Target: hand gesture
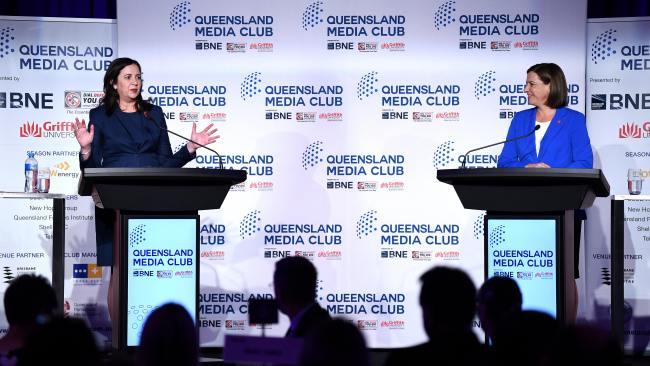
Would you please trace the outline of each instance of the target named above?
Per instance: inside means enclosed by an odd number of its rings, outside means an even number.
[[[550,166],[543,162],[538,162],[540,163],[534,163],[528,164],[524,167],[529,168],[550,168]]]
[[[204,145],[208,145],[213,143],[221,136],[213,134],[217,132],[217,128],[211,129],[214,124],[209,125],[200,132],[197,132],[196,123],[193,123],[191,137],[192,140],[200,144]],[[188,151],[193,154],[200,146],[190,142],[187,145]]]
[[[90,149],[91,144],[93,140],[94,134],[94,125],[90,125],[90,129],[89,132],[86,126],[85,120],[82,119],[80,122],[78,118],[76,118],[74,124],[74,133],[77,140],[82,150],[86,150]]]

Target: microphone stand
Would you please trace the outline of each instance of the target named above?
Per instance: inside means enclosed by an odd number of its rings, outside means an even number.
[[[461,169],[465,169],[467,157],[471,152],[473,152],[494,146],[498,145],[503,144],[525,138],[535,133],[540,127],[540,125],[536,125],[534,129],[530,132],[524,135],[509,139],[499,142],[484,146],[467,151],[463,156],[463,163],[462,161]]]

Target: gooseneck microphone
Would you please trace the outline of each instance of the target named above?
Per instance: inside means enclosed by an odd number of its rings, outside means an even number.
[[[161,126],[155,119],[151,117],[147,110],[147,112],[144,112],[144,117],[149,120],[153,122],[155,126],[161,130],[172,134],[180,138],[199,146],[204,148],[216,154],[219,160],[219,169],[223,171],[223,162],[222,158],[218,152],[210,148],[191,139],[181,135],[166,128]]]
[[[528,133],[524,135],[516,137],[499,142],[484,146],[467,151],[463,156],[463,160],[462,162],[461,169],[465,169],[466,162],[468,155],[472,152],[473,152],[494,146],[507,143],[518,140],[524,138],[525,138],[533,134],[538,130],[540,129],[540,125],[536,125],[534,129]]]

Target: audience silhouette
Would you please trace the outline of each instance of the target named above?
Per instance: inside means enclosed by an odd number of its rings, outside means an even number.
[[[16,358],[30,333],[34,330],[38,323],[42,323],[48,320],[57,309],[57,301],[55,292],[47,279],[39,275],[26,274],[13,279],[10,283],[4,295],[4,308],[9,327],[5,336],[0,339],[0,365],[16,363]]]
[[[439,266],[431,269],[421,276],[420,304],[424,329],[429,339],[425,343],[391,352],[386,361],[386,366],[403,365],[501,365],[505,366],[524,365],[538,366],[555,365],[623,365],[623,351],[607,332],[589,324],[564,327],[548,314],[535,311],[522,311],[522,295],[516,282],[510,278],[493,277],[484,282],[477,294],[473,282],[462,270]],[[53,316],[57,309],[56,295],[46,278],[35,275],[23,275],[13,280],[5,293],[4,302],[9,328],[7,333],[0,341],[0,365],[34,366],[48,364],[63,364],[67,366],[100,366],[100,353],[92,333],[83,320]],[[350,321],[332,318],[316,301],[317,272],[312,262],[302,257],[286,257],[276,263],[273,281],[279,310],[289,317],[291,324],[285,336],[304,338],[304,345],[300,357],[299,366],[370,366],[370,357],[363,334]],[[146,321],[134,362],[128,357],[113,357],[104,364],[147,366],[197,366],[199,362],[199,347],[198,330],[189,313],[181,305],[169,303],[154,310]],[[491,340],[490,351],[478,341],[472,328],[472,322],[477,311],[487,338]]]
[[[156,309],[150,314],[145,323],[136,357],[136,366],[196,366],[199,362],[199,353],[198,330],[190,315],[185,308],[178,304],[168,303]]]
[[[486,335],[493,343],[497,343],[501,331],[500,326],[506,321],[517,315],[521,312],[522,300],[522,295],[516,282],[512,278],[495,276],[490,278],[483,283],[478,292],[477,301],[477,311],[481,326]]]
[[[324,322],[331,320],[329,313],[318,304],[316,300],[317,274],[315,266],[307,258],[296,256],[284,258],[276,262],[273,280],[275,295],[278,305],[278,309],[289,317],[291,324],[286,333],[286,337],[304,337]]]
[[[314,329],[305,339],[299,365],[304,366],[370,366],[369,356],[364,337],[358,329],[351,322],[341,319],[335,319],[323,323]]]
[[[396,350],[389,355],[386,362],[386,366],[401,365],[475,365],[482,363],[485,350],[474,334],[472,328],[472,322],[475,313],[476,299],[476,289],[470,278],[463,271],[446,267],[435,267],[420,276],[422,284],[420,295],[420,302],[425,330],[429,338],[428,342],[413,347]]]
[[[18,359],[18,366],[64,365],[69,366],[95,366],[100,364],[100,353],[93,334],[83,320],[75,318],[56,317],[41,325],[28,337],[23,352]]]

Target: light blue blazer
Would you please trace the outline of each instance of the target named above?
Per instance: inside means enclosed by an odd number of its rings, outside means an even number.
[[[557,110],[542,140],[538,155],[536,151],[536,143],[534,134],[524,138],[505,144],[498,160],[497,167],[502,168],[524,167],[528,164],[533,163],[544,162],[552,168],[585,168],[589,169],[593,167],[593,155],[587,131],[585,117],[582,113],[564,107]],[[508,130],[507,139],[525,135],[535,128],[535,119],[536,109],[532,108],[516,113]]]

